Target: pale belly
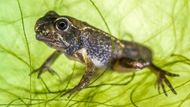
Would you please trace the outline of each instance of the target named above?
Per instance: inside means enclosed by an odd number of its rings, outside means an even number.
[[[98,58],[94,57],[92,58],[90,58],[94,65],[99,68],[105,67],[106,65],[104,62],[99,60]]]

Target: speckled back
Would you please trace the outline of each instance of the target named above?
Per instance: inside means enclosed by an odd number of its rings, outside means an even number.
[[[106,36],[107,35],[103,33],[96,30],[96,31],[92,29],[86,29],[81,35],[83,43],[83,47],[86,49],[89,56],[93,63],[98,67],[106,66],[106,65],[110,63],[112,51],[112,41],[110,37]]]

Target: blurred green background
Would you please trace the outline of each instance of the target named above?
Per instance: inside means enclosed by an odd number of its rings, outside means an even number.
[[[68,15],[84,21],[109,33],[109,31],[98,11],[90,0],[1,0],[0,3],[0,106],[9,106],[13,107],[18,106],[30,106],[39,107],[43,106],[52,107],[80,107],[107,107],[111,106],[118,107],[132,107],[136,106],[143,107],[189,107],[190,103],[190,39],[190,0],[92,0],[102,14],[106,21],[112,35],[121,39],[132,40],[143,44],[151,48],[154,53],[154,63],[168,71],[180,74],[180,77],[170,78],[169,79],[175,88],[178,94],[176,95],[168,91],[169,95],[167,98],[162,92],[160,95],[155,87],[156,76],[147,69],[145,69],[135,73],[125,73],[121,74],[113,71],[108,71],[104,73],[100,72],[95,76],[93,82],[89,88],[84,89],[70,98],[69,100],[67,96],[59,97],[62,90],[74,87],[79,81],[85,69],[85,66],[77,62],[67,59],[63,54],[55,63],[52,68],[56,70],[59,76],[53,76],[48,73],[44,73],[41,79],[37,79],[35,74],[30,77],[29,74],[33,69],[38,68],[53,51],[53,50],[35,39],[34,26],[36,20],[50,10],[54,10],[63,15]]]

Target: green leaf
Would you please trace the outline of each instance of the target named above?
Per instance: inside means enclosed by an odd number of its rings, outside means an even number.
[[[46,106],[50,107],[75,106],[97,106],[101,107],[114,106],[130,107],[134,106],[147,107],[188,107],[190,104],[190,93],[189,89],[190,73],[190,16],[190,4],[189,0],[120,0],[1,0],[0,3],[0,82],[0,106]],[[180,74],[180,77],[170,78],[169,79],[175,88],[178,94],[175,95],[167,88],[169,95],[167,98],[163,93],[158,94],[156,87],[155,89],[156,76],[148,69],[141,70],[135,73],[131,72],[127,73],[118,73],[113,71],[99,72],[94,78],[91,85],[68,99],[67,96],[60,97],[60,95],[65,89],[69,89],[73,87],[78,83],[84,72],[85,66],[77,62],[67,59],[63,54],[55,63],[52,68],[57,72],[59,76],[43,73],[42,78],[38,80],[36,74],[29,76],[30,72],[41,65],[45,60],[53,51],[53,50],[41,42],[37,41],[35,38],[34,26],[37,19],[45,14],[49,10],[57,11],[59,14],[71,16],[88,23],[111,34],[120,39],[136,41],[149,47],[154,53],[154,63],[168,71]]]

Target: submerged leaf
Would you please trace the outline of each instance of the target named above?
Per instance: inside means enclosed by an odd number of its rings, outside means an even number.
[[[188,91],[190,87],[190,72],[190,16],[189,0],[145,0],[63,0],[1,0],[0,3],[0,59],[0,85],[0,106],[25,106],[29,105],[38,106],[53,106],[57,107],[62,106],[114,106],[131,107],[129,106],[156,107],[188,107],[190,104],[190,92]],[[117,38],[139,42],[149,47],[154,53],[154,63],[166,70],[175,73],[180,74],[180,77],[172,78],[168,78],[177,92],[177,95],[173,95],[171,91],[167,88],[168,93],[168,97],[164,96],[164,93],[159,94],[154,86],[157,78],[147,69],[133,73],[128,73],[122,74],[111,71],[101,72],[97,74],[89,87],[81,91],[68,100],[67,96],[61,97],[60,96],[63,92],[75,86],[79,81],[85,69],[84,65],[70,60],[63,55],[55,62],[52,68],[57,72],[59,76],[53,76],[48,73],[43,73],[41,79],[36,79],[37,75],[33,75],[30,77],[29,75],[34,68],[38,68],[53,51],[53,50],[35,39],[34,25],[37,19],[50,10],[56,10],[59,14],[68,15],[84,21],[98,28],[110,33]]]

